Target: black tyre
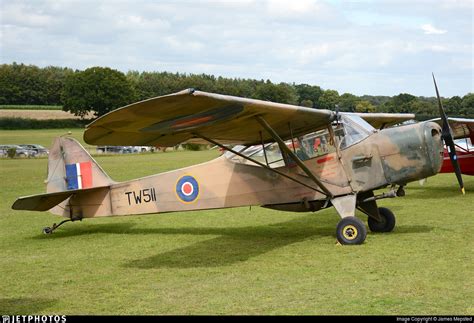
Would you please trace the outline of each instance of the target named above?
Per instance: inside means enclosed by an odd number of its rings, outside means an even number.
[[[378,208],[380,216],[382,221],[380,222],[376,220],[371,217],[368,218],[368,225],[371,231],[374,232],[390,232],[394,229],[396,222],[395,216],[391,210],[387,208],[381,207],[379,208]]]
[[[367,234],[367,230],[365,224],[359,219],[355,217],[351,216],[343,218],[338,224],[336,231],[337,240],[344,245],[352,245],[361,244],[365,241]]]

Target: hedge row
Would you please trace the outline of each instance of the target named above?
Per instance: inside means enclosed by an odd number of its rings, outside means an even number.
[[[62,106],[60,105],[0,105],[0,110],[6,109],[11,110],[62,110]]]
[[[70,119],[47,119],[43,120],[24,118],[16,118],[7,117],[3,118],[0,118],[0,130],[17,130],[40,129],[49,129],[72,128],[83,128],[92,120]]]

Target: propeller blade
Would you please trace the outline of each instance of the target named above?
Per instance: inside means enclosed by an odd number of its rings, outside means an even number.
[[[460,167],[458,162],[453,138],[451,129],[449,125],[449,122],[443,107],[439,93],[434,74],[432,72],[432,75],[435,87],[438,102],[439,110],[440,115],[442,120],[442,137],[448,150],[448,153],[462,193],[465,194],[465,191],[461,173]]]

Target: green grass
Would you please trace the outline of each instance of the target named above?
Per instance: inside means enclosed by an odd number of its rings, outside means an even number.
[[[0,105],[0,109],[19,110],[62,110],[62,106],[58,105]]]
[[[68,129],[52,129],[18,130],[0,130],[0,144],[39,144],[45,147],[50,147],[52,143],[54,138],[59,136],[68,134],[68,132],[71,132],[71,136],[77,140],[83,145],[87,146],[82,138],[84,129],[76,128],[72,128]]]
[[[71,136],[77,140],[92,154],[96,154],[96,146],[89,145],[84,142],[83,137],[84,129],[78,128],[70,128],[66,129],[51,129],[17,130],[0,130],[0,144],[39,144],[45,147],[49,148],[53,141],[53,139],[59,136],[66,135],[70,132],[70,136]]]
[[[379,201],[379,205],[391,208],[397,216],[397,226],[394,232],[387,234],[369,234],[365,243],[359,246],[336,246],[335,227],[339,220],[334,209],[305,214],[287,213],[252,207],[208,211],[94,219],[66,224],[50,236],[43,236],[41,229],[61,219],[46,213],[12,211],[10,207],[16,197],[43,192],[47,159],[0,160],[1,205],[0,210],[0,314],[323,314],[462,315],[474,315],[474,245],[472,237],[474,226],[474,177],[465,176],[467,195],[459,194],[454,174],[443,174],[432,178],[422,187],[415,183],[408,185],[406,197]],[[197,163],[216,157],[217,151],[176,152],[96,158],[106,171],[116,180],[124,180]]]

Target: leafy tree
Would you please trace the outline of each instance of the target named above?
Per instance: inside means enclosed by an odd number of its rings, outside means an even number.
[[[255,98],[257,99],[275,102],[291,104],[297,104],[297,94],[294,88],[290,85],[286,83],[281,83],[277,85],[268,80],[265,82],[257,85],[255,92]]]
[[[314,104],[312,100],[303,100],[298,104],[301,106],[311,108],[315,105]]]
[[[218,77],[215,81],[214,88],[215,92],[217,93],[236,96],[243,97],[251,97],[254,95],[256,84],[253,80],[239,79],[233,78],[235,79],[226,78],[222,77]]]
[[[40,70],[38,67],[32,65],[28,66],[23,64],[18,64],[14,63],[11,65],[2,65],[0,72],[0,104],[43,104],[44,100],[44,94],[45,82],[41,79]]]
[[[140,72],[133,70],[132,71],[128,71],[126,75],[126,78],[131,87],[132,87],[134,96],[133,97],[133,101],[138,101],[143,99],[139,93],[139,88],[138,90],[140,77]]]
[[[314,86],[306,84],[300,84],[293,86],[296,90],[298,97],[298,105],[309,107],[315,107],[315,106],[323,92],[323,90],[318,86]]]
[[[61,105],[61,95],[64,85],[66,78],[74,73],[72,69],[50,66],[41,69],[41,77],[44,81],[43,95],[44,101],[40,104],[53,105]]]
[[[338,105],[340,109],[340,111],[347,112],[355,112],[357,109],[357,105],[361,100],[356,96],[352,94],[348,93],[345,93],[340,96]],[[364,109],[364,107],[368,107],[367,102],[372,107],[373,107],[370,103],[369,101],[363,101],[367,103],[364,103],[361,107],[360,105],[360,109]]]
[[[409,108],[410,112],[415,114],[416,115],[418,119],[428,119],[438,115],[438,112],[437,105],[434,104],[424,100],[415,99],[415,100],[410,101]]]
[[[201,74],[191,74],[184,77],[180,78],[179,87],[174,91],[178,91],[189,88],[193,88],[197,90],[209,92],[213,92],[215,81],[215,77],[211,75]]]
[[[91,67],[81,72],[77,72],[67,77],[66,79],[62,97],[63,101],[63,110],[70,111],[76,115],[83,117],[90,111],[94,111],[95,115],[100,116],[108,112],[132,102],[135,95],[132,86],[123,73],[109,68],[97,67]]]
[[[0,104],[13,104],[59,105],[64,103],[64,110],[83,116],[93,110],[98,116],[128,103],[176,92],[188,88],[236,96],[254,98],[276,102],[295,104],[307,107],[333,109],[337,103],[340,111],[410,112],[427,119],[438,116],[437,101],[436,97],[418,97],[405,93],[393,97],[364,95],[359,97],[347,92],[339,96],[338,91],[330,90],[323,91],[318,85],[301,84],[273,83],[269,80],[263,80],[216,77],[212,75],[162,72],[147,72],[129,71],[125,76],[120,72],[108,68],[96,67],[81,72],[66,68],[51,66],[40,68],[36,66],[13,63],[0,65]],[[458,96],[442,99],[446,112],[450,116],[474,117],[473,93],[469,93],[462,98]]]
[[[387,102],[392,98],[388,96],[378,96],[364,95],[359,97],[360,100],[364,100],[369,101],[372,105],[377,106],[375,107],[381,106]]]
[[[460,110],[460,114],[463,116],[471,118],[474,118],[474,93],[467,93],[462,99],[462,105]]]
[[[174,82],[164,82],[167,77],[167,73],[158,73],[144,72],[140,74],[134,74],[134,79],[135,90],[137,95],[140,100],[146,99],[162,95],[164,91],[170,91],[166,93],[172,93],[174,88],[173,86],[169,86]],[[132,74],[127,74],[128,78],[131,79]]]
[[[393,97],[387,102],[383,105],[383,108],[384,112],[395,113],[412,113],[413,111],[412,112],[411,102],[416,99],[416,97],[412,95],[406,93],[402,93],[398,95]]]
[[[13,74],[13,69],[11,65],[3,64],[0,67],[0,104],[18,104],[16,99],[19,95],[18,93],[20,89],[12,82]]]
[[[454,117],[455,116],[459,116],[462,108],[462,98],[458,96],[455,96],[451,98],[443,98],[442,101],[443,106],[447,115],[450,116]],[[437,115],[438,113],[438,104],[439,103],[435,102],[436,112]]]
[[[4,64],[0,65],[0,104],[12,104],[25,105],[29,104],[36,105],[57,105],[61,104],[60,94],[64,84],[64,80],[67,75],[72,73],[72,69],[49,66],[45,68],[40,68],[36,66],[13,63],[10,65]]]
[[[370,103],[371,102],[364,100],[362,100],[357,102],[355,108],[355,112],[370,113],[371,113],[376,111],[375,106]]]
[[[335,90],[325,90],[318,100],[318,108],[334,110],[337,103],[338,104],[339,102],[339,98],[340,100],[339,93]]]

